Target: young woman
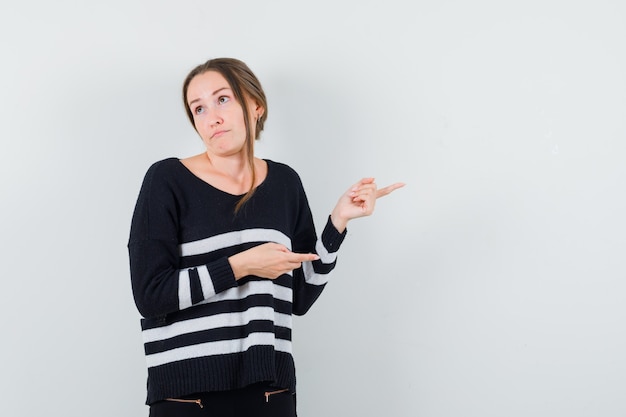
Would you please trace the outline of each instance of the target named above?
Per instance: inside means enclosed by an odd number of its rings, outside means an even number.
[[[229,57],[211,60],[193,69],[183,83],[183,100],[189,119],[205,144],[206,152],[184,159],[170,158],[154,163],[146,173],[136,204],[128,243],[133,294],[140,314],[148,371],[147,403],[150,407],[150,416],[295,416],[295,373],[291,340],[292,314],[303,315],[320,295],[335,264],[338,250],[346,234],[346,225],[352,219],[372,214],[377,199],[404,185],[399,183],[378,190],[372,178],[362,179],[347,190],[339,199],[318,239],[303,186],[296,172],[286,165],[254,157],[254,140],[258,139],[267,116],[267,102],[259,81],[243,62]]]

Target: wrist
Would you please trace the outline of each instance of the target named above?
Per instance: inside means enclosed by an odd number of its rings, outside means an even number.
[[[333,210],[333,211],[330,216],[331,222],[335,228],[339,233],[343,233],[345,230],[347,226],[349,219],[346,218],[341,216]]]
[[[245,277],[243,276],[249,275],[246,269],[246,263],[241,261],[241,252],[232,256],[228,257],[228,261],[230,264],[235,280],[240,280],[238,279]]]

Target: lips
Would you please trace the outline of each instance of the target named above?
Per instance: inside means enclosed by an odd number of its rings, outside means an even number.
[[[225,133],[229,131],[227,130],[218,130],[213,133],[210,138],[212,139],[217,138],[221,136]]]

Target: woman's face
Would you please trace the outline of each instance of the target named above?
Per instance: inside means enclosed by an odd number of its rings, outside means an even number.
[[[203,141],[210,156],[231,156],[239,153],[243,154],[246,137],[246,129],[242,107],[235,97],[227,81],[218,71],[208,71],[193,78],[189,84],[187,92],[187,104],[193,116],[195,126]],[[248,106],[252,128],[252,137],[254,137],[254,122],[259,114],[259,108],[253,100],[248,99]]]

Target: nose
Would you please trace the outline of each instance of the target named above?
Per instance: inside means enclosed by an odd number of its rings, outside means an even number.
[[[223,120],[221,115],[219,109],[216,108],[212,106],[208,108],[207,109],[207,120],[209,124],[209,126],[219,125],[223,123]]]

